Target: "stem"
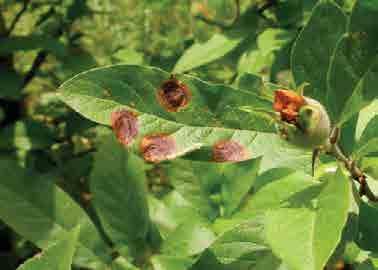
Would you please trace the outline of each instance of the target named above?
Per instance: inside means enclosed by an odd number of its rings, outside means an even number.
[[[360,191],[359,189],[360,196],[366,196],[370,201],[374,202],[378,202],[378,196],[376,196],[370,188],[366,180],[367,178],[363,171],[359,168],[354,160],[349,157],[346,156],[340,147],[335,139],[334,143],[331,143],[330,151],[328,153],[333,156],[338,160],[342,162],[347,170],[348,170],[350,174],[352,179],[360,184]]]

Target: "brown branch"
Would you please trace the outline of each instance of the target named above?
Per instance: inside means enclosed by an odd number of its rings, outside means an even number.
[[[26,11],[31,1],[29,0],[24,0],[23,2],[23,6],[19,12],[17,13],[15,17],[11,23],[11,24],[7,32],[7,36],[9,36],[12,32],[16,26],[18,22],[22,16]]]
[[[374,202],[378,202],[378,196],[373,193],[369,186],[367,182],[367,178],[364,172],[360,169],[355,161],[351,158],[345,155],[340,147],[337,142],[338,140],[339,132],[338,128],[333,130],[331,137],[331,143],[330,150],[327,152],[345,165],[344,166],[349,172],[353,180],[359,183],[360,187],[359,192],[361,196],[366,196],[370,201]]]
[[[37,72],[46,59],[48,54],[47,51],[43,50],[39,52],[34,60],[32,65],[30,69],[26,75],[25,75],[23,83],[22,88],[25,88],[31,81],[35,76]]]

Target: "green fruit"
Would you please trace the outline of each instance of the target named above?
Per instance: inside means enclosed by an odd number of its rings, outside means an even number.
[[[305,97],[306,104],[300,108],[296,124],[286,123],[284,122],[279,124],[278,129],[280,134],[289,142],[297,146],[308,149],[315,149],[327,144],[329,137],[331,129],[331,125],[330,120],[328,114],[323,106],[317,101],[307,97]]]

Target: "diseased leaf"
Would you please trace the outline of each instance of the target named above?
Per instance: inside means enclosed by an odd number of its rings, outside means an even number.
[[[144,162],[131,153],[129,153],[118,144],[113,136],[105,136],[96,154],[92,172],[90,178],[90,187],[94,197],[93,202],[105,230],[116,245],[127,243],[134,246],[138,243],[145,241],[150,225],[147,201],[146,196],[146,178],[144,168]]]
[[[79,233],[80,231],[80,226],[71,231],[63,238],[56,243],[46,249],[42,254],[38,254],[34,257],[28,260],[16,270],[49,270],[53,269],[60,270],[71,270],[71,266]]]
[[[327,82],[327,73],[331,57],[337,42],[346,30],[346,17],[340,8],[332,1],[319,1],[313,10],[310,18],[306,25],[301,32],[292,49],[291,64],[292,71],[295,81],[298,86],[306,82],[310,84],[305,90],[305,95],[318,100],[323,104],[326,104]]]
[[[347,34],[339,41],[332,57],[330,68],[328,74],[328,90],[327,97],[329,106],[328,109],[331,114],[331,118],[337,123],[345,121],[354,114],[370,103],[376,96],[376,92],[372,86],[376,85],[377,60],[378,48],[377,50],[378,22],[376,18],[378,15],[378,5],[374,1],[368,0],[360,0],[355,3],[351,16]]]
[[[99,123],[109,125],[112,112],[122,109],[136,111],[138,128],[137,133],[128,146],[137,153],[146,158],[146,150],[151,144],[158,145],[159,137],[149,137],[142,148],[140,146],[146,136],[161,134],[160,146],[153,149],[162,149],[148,153],[148,160],[154,160],[151,155],[156,155],[155,160],[172,159],[201,148],[208,154],[201,155],[201,160],[213,160],[212,151],[216,143],[229,141],[239,145],[242,153],[239,161],[267,155],[268,157],[262,160],[262,166],[263,170],[279,165],[298,168],[308,168],[311,153],[289,146],[274,134],[252,131],[262,126],[254,126],[255,122],[269,121],[266,115],[251,114],[246,108],[255,111],[272,111],[271,102],[248,91],[239,90],[223,85],[212,85],[188,76],[180,77],[191,93],[191,99],[187,107],[175,113],[166,111],[159,103],[156,96],[161,83],[169,78],[168,74],[156,68],[120,65],[104,68],[96,69],[80,74],[61,86],[60,96],[63,101],[89,119]],[[273,131],[272,125],[271,129],[263,131]],[[222,126],[227,128],[218,128]]]
[[[42,248],[47,248],[66,235],[76,226],[80,225],[80,235],[78,241],[77,252],[75,256],[74,263],[80,266],[91,267],[101,267],[110,262],[108,247],[101,238],[96,228],[84,211],[64,192],[53,183],[55,177],[46,175],[39,175],[29,170],[24,169],[18,166],[16,161],[10,160],[0,160],[0,170],[3,175],[0,182],[0,218],[18,233],[38,246]]]

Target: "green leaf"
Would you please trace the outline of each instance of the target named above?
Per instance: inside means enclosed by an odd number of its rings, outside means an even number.
[[[23,77],[14,70],[5,66],[1,66],[2,69],[0,75],[0,81],[2,82],[0,86],[0,98],[16,99],[20,98],[21,94],[22,82]]]
[[[163,244],[161,249],[161,253],[165,255],[181,257],[189,257],[200,253],[210,246],[215,239],[215,234],[210,230],[208,225],[205,223],[187,220],[189,221],[177,227],[175,231],[168,235]]]
[[[113,136],[105,136],[95,156],[93,168],[90,177],[90,187],[94,197],[93,202],[105,230],[115,244],[121,244],[130,243],[130,245],[135,245],[145,241],[149,228],[150,223],[146,195],[146,178],[144,168],[144,162],[134,155],[128,152],[120,146]]]
[[[249,217],[249,221],[243,221],[241,224],[234,226],[230,229],[228,224],[226,223],[227,230],[225,232],[218,236],[217,240],[209,247],[208,251],[203,253],[201,257],[193,269],[217,269],[228,270],[237,269],[246,270],[250,269],[263,270],[278,270],[281,264],[280,260],[273,255],[265,240],[265,221],[264,216],[256,215],[258,216]]]
[[[331,1],[326,0],[324,1],[319,1],[315,7],[309,20],[297,39],[292,49],[291,63],[292,71],[296,84],[300,85],[305,82],[311,84],[305,90],[305,95],[313,98],[319,100],[322,104],[326,104],[327,78],[327,73],[331,57],[337,42],[346,30],[346,17],[339,7]]]
[[[238,62],[238,73],[265,73],[269,72],[271,66],[275,58],[277,53],[283,49],[294,37],[293,33],[283,29],[275,28],[268,28],[258,35],[256,42],[254,41],[249,47],[241,56]]]
[[[355,3],[351,16],[348,30],[348,34],[343,37],[339,42],[332,57],[330,68],[328,74],[328,85],[329,87],[327,96],[329,105],[328,108],[334,121],[339,123],[346,120],[365,106],[369,104],[376,95],[376,92],[372,86],[376,85],[377,59],[377,55],[378,51],[376,47],[378,34],[378,22],[376,18],[378,15],[378,4],[370,0],[360,0]]]
[[[291,269],[296,270],[308,269],[311,270],[322,270],[339,242],[341,238],[342,232],[347,219],[350,202],[351,186],[348,178],[340,169],[334,174],[329,174],[322,177],[326,184],[319,195],[316,204],[312,205],[311,200],[311,196],[302,197],[298,202],[292,201],[293,205],[298,203],[303,205],[302,207],[288,208],[284,208],[273,210],[269,210],[266,215],[267,220],[266,231],[267,239],[274,253],[284,261]],[[304,198],[308,200],[306,205]]]
[[[372,102],[372,103],[361,110],[358,115],[358,119],[357,121],[355,133],[355,137],[356,141],[360,140],[363,133],[368,125],[372,119],[378,115],[378,99],[377,99]]]
[[[49,270],[53,269],[60,270],[71,270],[71,266],[79,233],[80,231],[80,227],[77,227],[67,234],[64,238],[60,240],[55,244],[47,248],[43,253],[36,256],[28,260],[16,270]]]
[[[265,211],[287,206],[290,202],[290,198],[297,195],[298,196],[307,192],[317,192],[321,186],[319,182],[313,180],[311,176],[299,171],[286,173],[288,172],[277,169],[276,170],[267,171],[267,172],[259,176],[256,181],[258,185],[260,181],[265,183],[263,186],[259,188],[257,192],[252,196],[244,206],[241,211],[236,214],[236,217],[244,217],[246,218],[253,213],[260,211]]]
[[[197,43],[193,45],[187,50],[183,54],[176,64],[172,72],[175,73],[182,73],[212,62],[224,56],[233,50],[244,40],[254,33],[257,29],[258,18],[256,10],[250,9],[240,18],[238,23],[233,28],[222,33],[215,33],[212,38],[206,42],[202,43]]]
[[[139,270],[139,268],[138,268],[127,261],[125,258],[121,257],[117,257],[116,259],[112,261],[111,268],[111,270]]]
[[[54,139],[52,131],[45,125],[40,122],[29,120],[15,122],[12,126],[11,124],[0,131],[0,149],[7,150],[12,150],[16,149],[23,150],[29,150],[44,149],[49,147],[54,143]]]
[[[46,248],[69,233],[75,226],[80,225],[80,234],[74,263],[81,266],[92,267],[96,268],[104,265],[108,263],[110,259],[107,255],[109,251],[108,248],[101,238],[96,228],[84,211],[64,192],[54,184],[55,177],[46,175],[39,175],[29,170],[23,169],[17,165],[16,161],[10,160],[0,160],[0,170],[3,174],[0,191],[0,218],[18,233],[38,246],[42,248]]]
[[[151,261],[154,270],[186,270],[190,268],[193,264],[195,261],[194,259],[182,257],[173,256],[157,255],[157,256],[152,256]]]
[[[222,173],[224,180],[221,191],[222,195],[222,201],[225,211],[225,216],[230,216],[237,210],[241,203],[252,187],[256,179],[259,169],[260,160],[253,160],[249,161],[246,161],[234,164],[222,164]]]
[[[361,157],[365,156],[370,153],[374,153],[378,152],[378,115],[375,116],[375,117],[370,120],[363,132],[356,148],[353,154],[356,159],[363,158]]]
[[[46,35],[30,35],[28,36],[15,36],[3,38],[0,38],[0,55],[6,55],[20,50],[24,51],[29,50],[43,49],[51,52],[59,56],[65,56],[65,46],[56,38],[51,37]]]
[[[130,49],[120,49],[122,50],[118,50],[112,57],[116,59],[118,61],[116,62],[121,62],[125,64],[142,65],[144,62],[144,58],[143,54],[134,50]]]
[[[378,215],[378,208],[370,205],[366,203],[362,202],[360,205],[359,231],[358,243],[361,248],[367,250],[377,253],[378,251],[378,247],[377,243],[378,239],[377,229]]]
[[[219,34],[218,33],[213,35],[211,39],[203,43],[197,43],[193,45],[188,49],[184,53],[178,61],[173,69],[173,73],[182,73],[207,64],[216,60],[222,57],[237,47],[247,36],[238,34],[235,35]]]

